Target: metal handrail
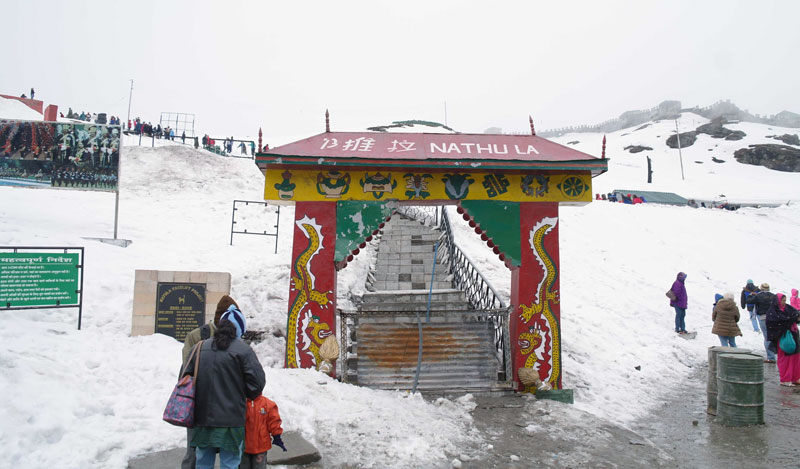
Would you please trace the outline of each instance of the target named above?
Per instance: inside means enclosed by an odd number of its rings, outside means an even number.
[[[423,225],[437,227],[440,222],[440,216],[439,214],[442,210],[442,208],[437,206],[415,206],[401,205],[396,207],[396,211],[411,218],[413,218],[422,223]]]
[[[458,247],[454,241],[452,228],[446,210],[442,210],[441,222],[439,228],[442,233],[440,240],[442,244],[441,255],[441,261],[448,265],[449,272],[453,277],[454,286],[465,291],[468,300],[472,307],[478,310],[502,309],[507,306],[499,296],[497,292],[475,266],[474,262]]]

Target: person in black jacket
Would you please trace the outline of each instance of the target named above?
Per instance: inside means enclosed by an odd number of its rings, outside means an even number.
[[[768,338],[766,323],[766,318],[769,311],[775,307],[775,295],[769,291],[770,287],[768,283],[762,283],[760,287],[760,292],[756,294],[748,296],[746,300],[746,304],[751,304],[755,305],[755,312],[758,319],[759,325],[764,337],[764,345],[766,354],[765,363],[776,363],[776,356]]]
[[[743,309],[747,309],[752,324],[755,332],[759,332],[759,326],[758,319],[755,313],[753,304],[745,304],[748,297],[758,292],[758,287],[755,286],[752,279],[748,279],[746,286],[742,290],[740,300],[740,307]]]
[[[213,469],[217,450],[220,455],[220,468],[238,468],[243,451],[246,409],[246,399],[254,399],[260,395],[265,385],[264,371],[255,353],[241,338],[246,329],[245,317],[234,304],[221,316],[214,339],[201,342],[199,368],[195,378],[196,394],[195,398],[194,433],[191,444],[196,448],[196,468]],[[195,356],[187,364],[187,374],[193,373]]]
[[[184,339],[184,345],[182,351],[182,363],[181,370],[185,369],[185,365],[194,346],[202,340],[208,339],[214,336],[222,316],[228,310],[231,305],[238,306],[234,299],[227,295],[224,295],[217,304],[214,317],[212,321],[189,332]],[[187,450],[181,462],[181,469],[194,469],[196,466],[196,454],[195,447],[190,445],[194,435],[194,427],[187,427]]]

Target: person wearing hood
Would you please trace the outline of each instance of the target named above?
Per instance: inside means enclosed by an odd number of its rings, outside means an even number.
[[[800,297],[798,297],[798,290],[796,289],[792,289],[791,292],[791,296],[789,302],[791,306],[795,309],[800,311]]]
[[[688,297],[685,286],[685,280],[687,276],[684,272],[679,272],[670,290],[673,294],[675,299],[671,299],[670,304],[675,310],[675,332],[682,334],[686,334],[685,319],[686,310],[688,302]]]
[[[784,386],[800,386],[800,351],[798,347],[799,336],[797,323],[800,318],[796,309],[786,303],[786,296],[782,293],[777,293],[774,307],[767,315],[766,323],[768,336],[772,347],[777,350],[777,363],[780,379],[780,384]],[[784,351],[780,345],[780,339],[788,332],[794,337],[795,349]]]
[[[186,374],[193,374],[195,363],[199,354],[199,365],[195,382],[196,389],[194,419],[194,433],[191,444],[196,449],[197,469],[213,469],[218,451],[221,469],[233,469],[239,466],[244,451],[246,415],[246,400],[260,397],[265,385],[265,372],[252,348],[241,339],[246,330],[246,321],[244,315],[235,305],[231,305],[221,317],[213,339],[200,342],[198,351],[187,363]]]
[[[755,294],[759,291],[758,287],[754,285],[753,279],[748,279],[746,286],[742,290],[740,298],[740,305],[742,309],[747,309],[753,327],[755,332],[760,332],[758,319],[754,310],[754,304],[747,304],[746,300],[750,296]]]
[[[202,340],[208,339],[214,336],[222,316],[227,311],[230,306],[234,306],[238,309],[237,303],[228,295],[224,295],[219,301],[216,307],[214,318],[206,324],[191,331],[186,335],[182,352],[183,361],[181,369],[184,369],[191,351],[196,344]],[[181,462],[181,469],[193,469],[196,465],[196,452],[194,447],[190,445],[195,431],[192,427],[187,427],[187,450]]]
[[[736,305],[733,299],[733,293],[729,292],[724,295],[716,294],[717,302],[713,308],[712,319],[713,323],[712,334],[718,335],[722,346],[736,347],[735,337],[743,335],[737,324],[740,318],[739,309]]]
[[[775,308],[776,300],[774,294],[769,291],[770,287],[768,283],[762,283],[760,287],[760,291],[756,294],[748,296],[746,300],[746,304],[753,304],[755,308],[755,312],[764,338],[764,345],[766,356],[765,363],[776,363],[776,356],[768,338],[766,319],[769,312]]]

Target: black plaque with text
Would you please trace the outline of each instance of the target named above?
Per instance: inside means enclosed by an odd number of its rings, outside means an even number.
[[[155,332],[165,334],[182,342],[190,331],[204,324],[205,308],[205,284],[181,283],[159,283],[157,287],[157,296]]]

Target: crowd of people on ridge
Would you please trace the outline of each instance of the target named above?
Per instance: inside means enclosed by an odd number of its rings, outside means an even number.
[[[174,129],[169,126],[162,127],[159,123],[155,127],[149,122],[144,122],[138,117],[133,120],[134,121],[128,120],[127,127],[128,131],[132,130],[137,135],[144,135],[160,139],[174,141],[176,136]],[[184,130],[180,137],[183,144],[187,138]]]
[[[104,114],[99,114],[86,111],[79,114],[77,112],[73,112],[72,108],[70,107],[66,116],[61,113],[61,117],[87,122],[93,123],[113,125],[122,125],[119,116],[110,116],[106,122],[104,122],[105,118],[103,118]]]
[[[742,290],[737,307],[732,291],[722,294],[717,293],[712,308],[712,333],[718,336],[722,346],[737,347],[735,338],[743,335],[738,325],[740,318],[740,309],[747,311],[754,331],[762,333],[765,352],[764,363],[777,364],[781,386],[800,386],[800,330],[797,325],[800,321],[800,300],[797,289],[791,289],[791,296],[787,297],[784,293],[771,293],[769,284],[765,282],[757,287],[752,279],[748,279]],[[675,333],[686,334],[685,318],[688,300],[685,284],[687,276],[684,272],[679,272],[671,287],[667,292],[671,307],[675,309]]]
[[[628,204],[639,204],[648,202],[643,197],[635,194],[624,194],[620,193],[617,196],[617,193],[599,194],[599,192],[596,196],[596,200],[606,200],[612,202],[618,202]]]

